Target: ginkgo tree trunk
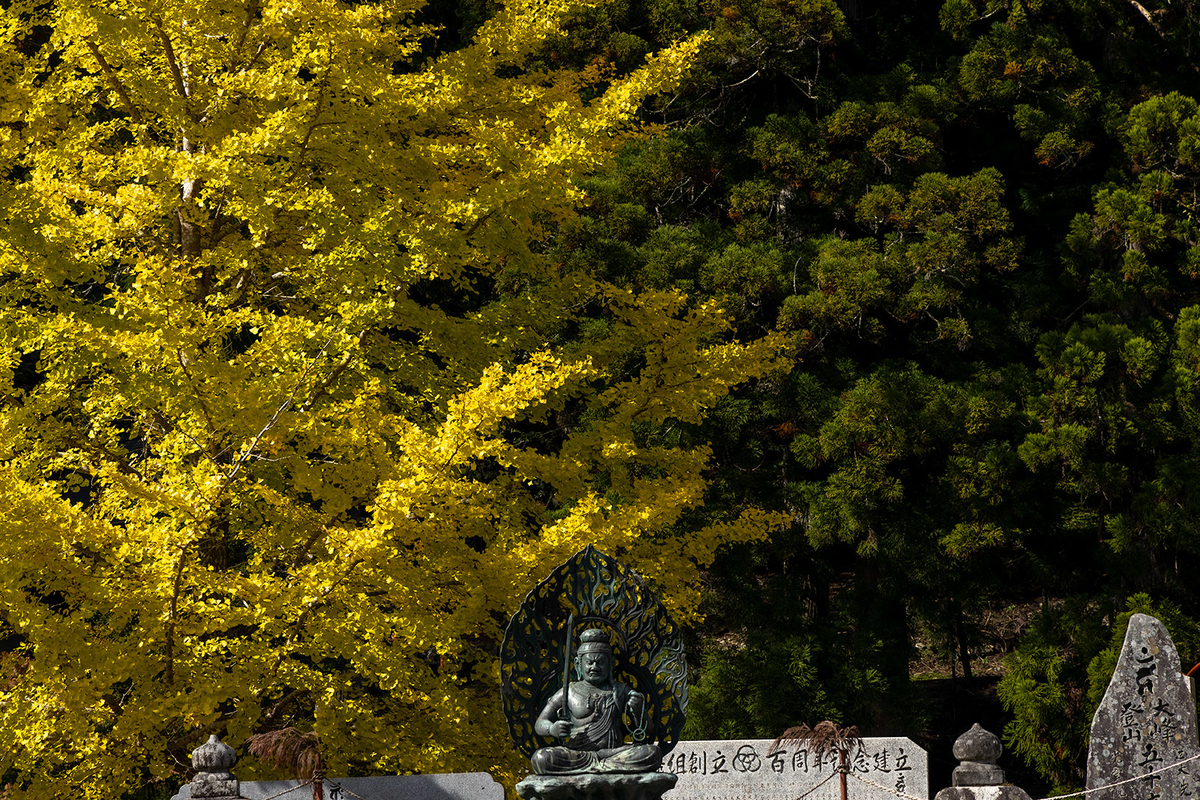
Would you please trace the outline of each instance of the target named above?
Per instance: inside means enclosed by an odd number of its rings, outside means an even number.
[[[721,543],[765,536],[775,518],[755,509],[701,530],[680,520],[702,501],[709,450],[679,435],[734,385],[770,371],[779,342],[730,343],[721,311],[670,292],[629,293],[544,258],[542,243],[585,199],[574,180],[606,162],[647,95],[671,89],[703,40],[684,41],[628,75],[532,72],[526,65],[580,3],[511,1],[462,48],[431,55],[418,1],[132,0],[13,3],[0,18],[0,462],[0,740],[0,773],[11,797],[112,797],[155,780],[181,781],[187,753],[214,731],[239,748],[251,734],[294,725],[321,735],[328,773],[519,769],[499,715],[495,642],[521,595],[556,564],[589,542],[637,567],[684,618],[696,607],[695,574]]]

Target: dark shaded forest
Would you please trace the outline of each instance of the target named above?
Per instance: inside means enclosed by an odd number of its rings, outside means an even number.
[[[792,522],[767,544],[733,547],[708,571],[708,627],[693,636],[699,670],[689,724],[692,737],[773,737],[789,725],[828,718],[874,735],[907,734],[930,745],[934,779],[951,768],[948,747],[975,720],[1004,734],[1007,767],[1032,790],[1081,786],[1090,716],[1103,693],[1129,611],[1150,611],[1168,622],[1187,670],[1200,656],[1200,599],[1193,580],[1200,553],[1200,415],[1200,108],[1195,100],[1200,9],[1192,2],[1013,0],[889,3],[866,0],[633,0],[600,6],[544,57],[548,64],[598,65],[620,72],[681,35],[707,29],[713,38],[684,90],[645,109],[657,132],[624,149],[616,167],[590,180],[591,205],[580,223],[558,232],[552,257],[630,287],[678,287],[696,299],[719,297],[734,311],[744,340],[779,330],[791,335],[790,369],[724,400],[703,430],[646,430],[644,435],[714,442],[713,486],[698,524],[750,503],[787,512]]]

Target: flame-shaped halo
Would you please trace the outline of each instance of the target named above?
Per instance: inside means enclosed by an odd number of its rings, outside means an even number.
[[[568,619],[574,613],[575,639],[586,628],[601,627],[609,633],[615,656],[614,679],[627,683],[647,697],[646,740],[657,740],[664,754],[675,746],[684,725],[688,699],[687,670],[681,633],[661,602],[651,594],[640,575],[589,545],[572,556],[530,591],[508,625],[501,650],[501,673],[504,710],[512,738],[520,751],[530,757],[538,748],[559,742],[535,734],[533,724],[553,693],[562,690],[564,648]],[[634,729],[639,721],[629,721]]]

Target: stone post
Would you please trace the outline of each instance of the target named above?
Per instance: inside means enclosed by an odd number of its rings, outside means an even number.
[[[936,795],[935,800],[1031,800],[1028,794],[1018,787],[1005,783],[1003,770],[996,764],[1003,749],[998,737],[975,724],[972,728],[957,739],[953,747],[953,755],[961,762],[952,775],[952,788],[943,789]]]
[[[236,753],[232,748],[220,741],[216,735],[211,735],[208,741],[194,750],[191,755],[192,763],[197,773],[190,783],[191,797],[209,800],[241,800],[239,781],[229,772],[237,761]]]

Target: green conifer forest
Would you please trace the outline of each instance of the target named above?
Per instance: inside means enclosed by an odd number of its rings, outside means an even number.
[[[631,286],[678,287],[696,298],[721,297],[745,339],[780,330],[790,336],[789,369],[723,400],[703,428],[645,433],[712,441],[717,456],[704,518],[750,503],[786,512],[792,522],[768,542],[731,548],[707,573],[708,628],[695,638],[700,670],[690,723],[693,736],[774,736],[789,724],[828,718],[875,733],[919,734],[940,718],[920,665],[940,665],[939,678],[990,675],[1009,761],[1026,769],[1030,788],[1081,787],[1088,725],[1106,685],[1129,611],[1149,611],[1167,620],[1187,669],[1199,659],[1200,424],[1200,7],[1190,2],[1119,0],[957,0],[892,4],[875,0],[630,0],[599,8],[545,58],[628,65],[684,32],[707,29],[714,37],[685,88],[647,110],[662,133],[625,148],[616,166],[588,184],[593,204],[555,243],[555,258],[596,265],[609,280]],[[1020,620],[1004,635],[995,626],[1005,614]],[[961,730],[935,732],[946,746]]]

